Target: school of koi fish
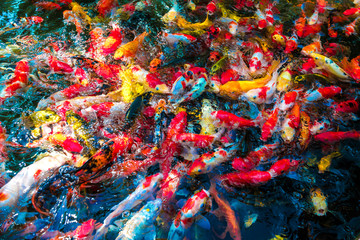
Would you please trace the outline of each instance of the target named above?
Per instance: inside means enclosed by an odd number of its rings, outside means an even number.
[[[357,23],[360,18],[360,1],[300,0],[291,2],[284,0],[176,0],[159,2],[148,0],[129,1],[107,0],[86,1],[60,0],[31,0],[13,4],[28,10],[16,14],[2,10],[0,17],[0,81],[2,85],[0,98],[0,239],[170,239],[358,239],[360,231],[359,151],[360,129],[359,123],[360,54]]]

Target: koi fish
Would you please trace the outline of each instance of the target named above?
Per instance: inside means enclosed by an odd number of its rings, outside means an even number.
[[[224,127],[232,129],[252,127],[256,125],[255,121],[254,120],[250,120],[236,116],[237,115],[222,110],[218,110],[211,113],[213,120],[214,125],[218,127]]]
[[[310,118],[308,114],[306,112],[302,111],[300,113],[300,122],[301,126],[299,140],[300,145],[305,149],[306,149],[309,143],[310,137],[311,136],[310,131]]]
[[[206,153],[202,155],[193,162],[188,171],[188,175],[192,176],[200,174],[205,174],[211,172],[213,168],[214,168],[222,163],[227,161],[232,154],[237,150],[238,146],[237,145],[234,147],[232,147],[228,149],[220,148],[215,149],[214,152],[210,153]]]
[[[328,208],[326,198],[322,192],[320,188],[314,188],[316,189],[311,189],[310,194],[311,201],[313,206],[313,213],[318,216],[323,216],[327,214]]]
[[[310,131],[311,135],[315,135],[325,131],[330,127],[330,122],[328,120],[320,121],[315,120],[315,121],[310,128]]]
[[[179,133],[172,138],[173,141],[177,143],[183,143],[191,145],[192,147],[201,148],[207,147],[211,145],[217,138],[217,136],[213,135],[205,135],[190,133]]]
[[[143,32],[142,34],[138,36],[132,41],[120,46],[116,51],[114,55],[114,59],[116,60],[120,60],[124,58],[131,58],[135,57],[135,56],[143,42],[146,36],[147,38],[148,34],[147,32]]]
[[[336,158],[341,156],[341,153],[337,152],[334,152],[330,154],[321,158],[319,163],[318,165],[319,173],[324,173],[324,172],[329,170],[331,163],[331,162],[333,158]]]
[[[49,56],[48,60],[51,71],[55,72],[53,73],[64,74],[69,74],[73,72],[74,71],[72,67],[66,63],[58,60],[53,56]]]
[[[307,56],[311,56],[312,53],[320,53],[321,51],[321,43],[320,39],[318,39],[316,40],[312,43],[302,48],[301,53]]]
[[[175,218],[170,228],[169,232],[168,239],[179,240],[184,238],[187,230],[190,228],[195,219],[195,217],[199,215],[205,208],[207,202],[210,196],[209,192],[203,189],[196,193],[188,199],[182,209],[178,213]]]
[[[253,151],[248,154],[245,158],[238,157],[238,158],[233,159],[232,166],[235,170],[242,171],[248,171],[252,169],[257,166],[260,162],[264,162],[270,158],[273,157],[276,151],[274,150],[279,147],[278,143],[274,143],[276,144],[269,144],[261,146],[257,148]]]
[[[31,124],[37,128],[45,124],[51,124],[59,122],[61,119],[61,118],[55,111],[49,110],[41,110],[35,112],[30,115],[29,114],[30,121],[31,119]]]
[[[230,186],[238,187],[251,186],[255,186],[263,184],[271,180],[271,175],[269,172],[265,171],[251,170],[253,171],[245,172],[234,172],[223,175],[220,176],[220,181],[221,179],[222,183]]]
[[[25,60],[20,60],[16,65],[14,72],[14,77],[10,79],[6,82],[6,86],[0,93],[0,105],[8,98],[13,96],[22,89],[28,84],[28,78],[30,70],[29,63]]]
[[[340,87],[334,86],[329,86],[331,87],[327,87],[319,88],[316,90],[309,92],[308,91],[305,95],[305,100],[309,102],[319,101],[319,100],[331,98],[338,94],[339,94],[343,91],[342,90]]]
[[[315,53],[311,53],[308,55],[313,58],[317,66],[321,68],[339,78],[344,80],[349,78],[348,74],[342,69],[332,60],[322,55]]]
[[[334,143],[347,139],[352,139],[359,140],[360,138],[360,132],[356,131],[338,132],[334,132],[328,131],[330,132],[325,132],[318,134],[314,136],[314,140],[324,142],[322,143],[330,144]]]
[[[359,110],[359,105],[357,101],[355,100],[350,100],[342,102],[336,104],[335,109],[336,112],[349,113],[357,113]]]
[[[283,123],[282,128],[282,132],[281,136],[284,141],[288,143],[292,142],[294,138],[296,132],[296,128],[298,127],[300,120],[300,106],[297,102],[292,109],[292,110],[286,117],[284,122]]]
[[[43,1],[41,2],[36,2],[34,5],[39,8],[41,9],[48,10],[60,10],[61,8],[61,6],[59,4],[47,1]]]
[[[296,169],[300,161],[292,161],[288,159],[283,159],[276,162],[272,165],[268,171],[262,171],[254,170],[246,172],[234,172],[223,175],[220,176],[220,180],[225,184],[236,187],[252,186],[256,186],[264,184],[269,181],[273,178],[285,173],[292,171]]]
[[[285,48],[284,52],[287,54],[288,54],[292,52],[298,48],[298,38],[296,34],[295,33],[286,41]]]
[[[355,27],[357,23],[357,22],[359,19],[359,17],[357,18],[352,22],[349,24],[345,26],[345,34],[348,38],[351,35],[355,34]]]
[[[159,173],[154,175],[147,177],[138,185],[134,192],[133,192],[127,197],[118,204],[111,209],[112,211],[105,219],[102,226],[98,229],[94,237],[94,240],[101,239],[103,238],[109,227],[112,223],[116,217],[120,216],[123,212],[131,209],[135,207],[145,200],[149,198],[156,190],[159,186],[160,182],[162,179],[163,175]]]
[[[269,116],[265,123],[263,124],[261,132],[261,138],[259,138],[263,141],[267,141],[272,135],[278,122],[278,118],[279,108],[275,107],[275,108]]]
[[[230,97],[236,99],[241,95],[246,92],[252,89],[263,87],[271,80],[272,76],[272,75],[278,67],[279,66],[279,62],[274,61],[270,66],[265,77],[252,80],[253,81],[230,81],[218,87],[221,95],[225,95]]]
[[[182,176],[186,174],[186,172],[188,169],[188,164],[186,163],[179,162],[169,173],[167,178],[165,179],[164,180],[161,186],[161,188],[157,195],[157,197],[162,199],[163,203],[163,209],[168,210],[168,205],[174,198],[176,194],[175,194],[180,184],[181,178]]]
[[[7,207],[11,209],[19,205],[19,198],[29,193],[30,191],[39,180],[49,175],[51,171],[49,170],[55,169],[63,165],[72,158],[71,154],[65,153],[55,152],[46,155],[42,155],[39,159],[30,165],[24,168],[14,177],[6,184],[0,189],[0,207],[4,212]]]
[[[144,239],[144,236],[150,237],[155,240],[156,235],[156,231],[154,223],[160,212],[162,203],[162,199],[158,199],[149,202],[140,209],[126,224],[123,229],[119,234],[115,240],[137,240]]]
[[[281,92],[288,92],[292,86],[293,85],[292,78],[292,73],[289,67],[282,71],[277,80],[277,82],[276,89]]]
[[[71,2],[69,5],[71,8],[73,13],[82,20],[88,25],[91,25],[91,19],[84,10],[84,8],[79,4],[75,2]]]
[[[262,68],[267,66],[266,62],[264,59],[264,55],[260,47],[257,47],[254,52],[254,53],[251,58],[249,62],[249,65],[250,73],[254,74],[256,72],[261,70]]]
[[[202,101],[202,115],[200,119],[201,130],[200,134],[215,134],[215,127],[213,123],[213,119],[211,113],[215,111],[215,110],[210,100],[204,98]]]
[[[252,89],[247,92],[244,94],[247,98],[249,100],[257,104],[269,103],[276,90],[278,74],[276,71],[274,74],[273,72],[272,78],[264,87]]]
[[[113,0],[99,0],[98,4],[96,6],[97,9],[100,14],[100,15],[104,16],[108,14],[116,5],[117,7],[117,1]]]
[[[227,225],[226,229],[223,232],[219,237],[220,239],[224,239],[226,237],[227,233],[229,233],[233,240],[241,240],[241,234],[239,224],[236,218],[236,214],[235,214],[234,210],[232,210],[230,205],[228,201],[223,197],[222,198],[216,190],[216,186],[213,182],[210,188],[209,191],[211,195],[215,200],[218,206],[218,208],[214,211],[212,212],[218,217],[222,216],[226,219]]]
[[[285,112],[291,109],[294,105],[300,94],[300,92],[296,90],[295,90],[293,91],[292,91],[285,93],[280,103],[279,110]]]
[[[114,26],[108,37],[106,38],[104,44],[103,42],[102,50],[104,55],[112,54],[117,48],[121,45],[123,36],[122,36],[120,27]]]
[[[124,121],[124,125],[122,128],[123,132],[124,131],[130,128],[134,123],[136,119],[150,100],[153,95],[153,93],[151,92],[147,92],[137,97],[132,103],[126,113]]]
[[[71,110],[66,112],[66,121],[68,125],[72,127],[76,136],[80,142],[84,143],[87,147],[88,148],[91,155],[95,154],[97,145],[89,127],[87,123],[84,119],[82,119],[80,115],[75,113]]]
[[[47,141],[52,144],[60,146],[65,150],[70,152],[79,153],[83,150],[83,148],[79,142],[75,139],[70,136],[59,133],[55,133],[57,134],[52,134],[39,140],[27,144],[26,146],[31,148],[34,147],[41,147],[44,149],[48,149],[49,147],[45,142]]]

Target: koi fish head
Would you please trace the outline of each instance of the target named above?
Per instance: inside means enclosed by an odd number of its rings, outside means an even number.
[[[312,201],[314,214],[318,216],[322,216],[326,215],[327,211],[327,205],[326,198],[322,192],[319,188],[315,188],[317,189],[312,189],[310,193],[311,201]]]
[[[297,42],[291,39],[287,41],[286,42],[285,46],[286,44],[285,51],[283,51],[287,54],[297,49],[298,45]]]
[[[42,111],[38,111],[30,115],[30,119],[31,119],[35,127],[39,127],[44,124],[48,124],[55,123],[59,122],[61,119],[62,118],[53,111],[49,110],[40,110]]]
[[[238,75],[236,71],[232,69],[230,69],[226,70],[226,71],[222,73],[221,78],[221,84],[224,84],[229,81],[236,81],[238,79]]]
[[[157,71],[161,66],[162,62],[159,58],[157,58],[153,59],[150,63],[150,72],[152,72],[152,73]]]
[[[272,41],[276,43],[284,46],[286,43],[286,37],[280,34],[274,34],[272,37]]]
[[[203,173],[206,165],[203,161],[204,160],[200,157],[201,158],[196,159],[191,166],[188,171],[188,175],[192,176],[196,175],[201,174]]]
[[[254,73],[262,67],[261,61],[256,57],[253,57],[249,62],[249,68],[251,73]]]
[[[206,7],[207,10],[210,15],[212,15],[217,9],[216,3],[213,1],[211,1]]]

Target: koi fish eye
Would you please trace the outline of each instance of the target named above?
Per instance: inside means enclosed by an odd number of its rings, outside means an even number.
[[[256,96],[253,96],[253,99],[256,99]]]
[[[122,217],[125,218],[129,217],[130,215],[130,211],[125,211],[122,213]]]
[[[158,91],[159,89],[159,87],[154,88]]]
[[[202,170],[200,169],[198,169],[198,172],[202,172]]]

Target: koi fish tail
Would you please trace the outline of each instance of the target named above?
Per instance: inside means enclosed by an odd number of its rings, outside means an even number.
[[[32,203],[35,209],[40,213],[48,216],[52,215],[47,210],[43,208],[43,205],[51,202],[52,196],[58,196],[64,190],[77,183],[78,178],[74,178],[74,174],[72,174],[74,168],[66,168],[62,167],[56,171],[51,176],[40,183],[37,187],[32,197]]]
[[[34,194],[33,195],[31,201],[32,199],[32,204],[35,210],[41,214],[45,215],[46,216],[51,216],[51,212],[50,214],[49,210],[45,209],[42,208],[42,204],[40,202],[39,195],[38,197],[39,186],[38,186]]]

